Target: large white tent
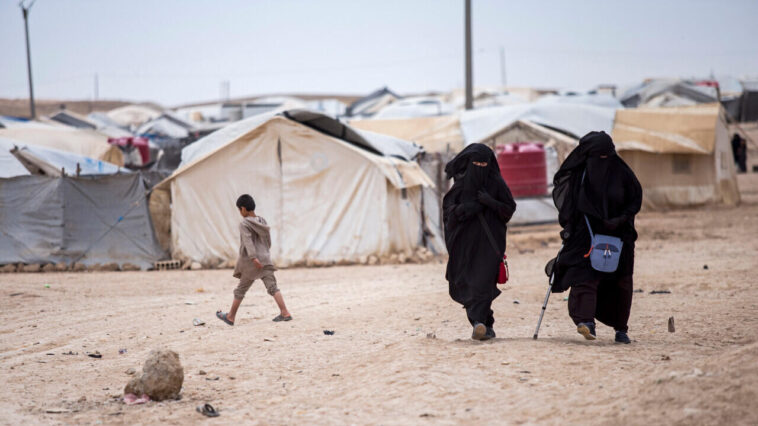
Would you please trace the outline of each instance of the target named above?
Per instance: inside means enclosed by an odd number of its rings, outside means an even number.
[[[240,218],[235,205],[236,198],[245,192],[253,195],[257,204],[257,213],[266,218],[272,230],[272,255],[278,266],[328,264],[336,262],[360,262],[373,255],[379,258],[396,254],[410,255],[423,246],[441,245],[439,232],[425,233],[421,188],[433,184],[416,162],[398,158],[413,150],[413,145],[398,150],[399,141],[359,132],[323,115],[308,111],[292,111],[285,115],[251,117],[213,133],[185,149],[182,166],[156,188],[151,204],[153,217],[165,216],[169,194],[171,202],[169,242],[166,233],[168,226],[156,220],[159,238],[164,246],[169,245],[174,258],[189,259],[209,264],[236,260],[239,243],[238,226]]]

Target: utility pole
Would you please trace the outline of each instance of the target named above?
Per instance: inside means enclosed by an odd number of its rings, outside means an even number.
[[[30,51],[29,35],[28,24],[28,15],[31,8],[36,0],[32,0],[28,6],[25,6],[23,0],[19,4],[22,10],[23,19],[24,19],[26,43],[27,62],[30,100],[30,113],[31,119],[35,119],[36,117],[35,105],[33,89],[32,75]]]
[[[472,48],[471,25],[471,0],[465,0],[465,109],[469,110],[473,109],[473,94],[472,71]]]
[[[504,90],[507,85],[506,73],[505,56],[505,51],[503,46],[500,46],[500,57],[501,79],[501,84]]]

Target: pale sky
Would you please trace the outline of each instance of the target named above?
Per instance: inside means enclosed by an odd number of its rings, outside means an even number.
[[[451,90],[463,86],[463,0],[375,0],[264,1],[242,0],[36,0],[29,17],[35,97],[49,99],[91,99],[94,94],[94,74],[99,75],[99,98],[153,101],[169,106],[181,103],[219,99],[221,82],[229,79],[232,97],[277,93],[330,93],[363,94],[385,85],[401,93]],[[647,77],[702,77],[710,75],[758,76],[758,0],[680,0],[632,1],[585,0],[517,1],[473,0],[474,85],[499,85],[501,80],[499,49],[505,47],[507,85],[583,90],[604,83],[628,85]],[[23,22],[18,0],[0,0],[0,97],[28,97]]]

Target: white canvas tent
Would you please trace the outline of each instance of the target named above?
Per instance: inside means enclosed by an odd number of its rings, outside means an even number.
[[[240,218],[235,205],[236,198],[245,192],[253,195],[257,204],[256,212],[266,218],[272,230],[272,254],[277,266],[330,264],[336,262],[360,262],[372,255],[382,257],[397,253],[411,254],[422,246],[424,223],[421,207],[421,187],[433,185],[428,177],[415,162],[375,153],[370,148],[345,139],[332,136],[312,125],[307,125],[282,115],[264,117],[252,117],[224,128],[186,148],[182,166],[157,187],[151,202],[153,218],[166,214],[165,205],[170,193],[170,248],[175,258],[190,259],[208,264],[236,260],[239,243],[238,226]],[[312,112],[301,113],[323,129],[330,130],[325,121]],[[168,244],[166,231],[157,219],[156,223],[161,244]],[[342,133],[357,134],[355,130],[343,125]],[[431,235],[441,245],[439,235]],[[335,121],[334,130],[342,124]]]
[[[643,187],[644,195],[643,204],[646,208],[659,209],[674,207],[686,207],[714,203],[737,204],[739,200],[735,168],[723,109],[716,103],[689,107],[645,108],[622,110],[617,111],[612,137],[620,154],[635,172]]]

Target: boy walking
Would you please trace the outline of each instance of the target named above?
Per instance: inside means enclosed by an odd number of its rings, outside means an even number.
[[[281,293],[278,288],[274,273],[276,269],[272,263],[269,250],[271,246],[270,229],[263,218],[255,215],[255,203],[251,195],[245,194],[238,198],[236,205],[243,218],[239,226],[240,234],[240,250],[233,276],[240,280],[238,285],[234,291],[234,300],[228,313],[217,311],[216,316],[230,326],[234,325],[237,311],[247,291],[256,279],[262,280],[269,295],[273,297],[280,310],[280,315],[274,318],[274,322],[289,321],[293,318],[286,307]]]

